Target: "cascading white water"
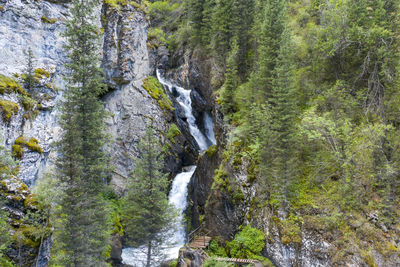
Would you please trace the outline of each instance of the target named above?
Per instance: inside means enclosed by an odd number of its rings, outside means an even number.
[[[187,187],[189,183],[191,178],[195,172],[196,166],[190,166],[188,170],[181,173],[176,176],[173,182],[171,190],[169,194],[169,203],[175,206],[179,210],[179,215],[176,230],[172,236],[171,243],[175,245],[169,249],[167,253],[169,257],[173,258],[177,257],[179,253],[179,249],[184,246],[186,234],[185,230],[183,213],[187,207],[187,197],[188,191]]]
[[[172,186],[171,190],[169,194],[169,203],[173,205],[178,210],[179,214],[177,220],[177,224],[173,230],[170,240],[168,240],[168,244],[172,244],[172,246],[168,247],[165,252],[167,259],[172,259],[177,257],[179,253],[179,249],[184,245],[185,241],[185,228],[183,224],[183,213],[187,206],[187,186],[194,172],[195,172],[196,166],[192,166],[187,168],[187,170],[177,175],[174,180]],[[137,267],[144,266],[147,258],[146,252],[148,247],[143,246],[138,248],[129,248],[123,249],[122,255],[123,263]]]
[[[205,133],[207,137],[212,143],[214,146],[216,143],[216,141],[213,126],[213,121],[211,115],[208,113],[206,113],[204,119],[204,123]]]
[[[175,206],[179,212],[178,224],[168,243],[175,244],[166,250],[167,259],[173,259],[178,257],[179,250],[185,243],[185,238],[186,236],[183,218],[183,213],[187,206],[187,197],[188,191],[187,187],[195,171],[196,166],[192,166],[182,172],[175,177],[169,195],[169,203]],[[213,122],[210,114],[205,115],[204,120],[205,136],[196,124],[196,121],[192,111],[192,103],[190,95],[191,90],[187,90],[181,87],[174,85],[162,77],[158,69],[157,72],[157,77],[163,86],[167,87],[171,94],[176,95],[176,99],[184,111],[189,127],[190,132],[198,144],[201,151],[208,149],[210,143],[215,144],[216,142],[213,129]],[[123,249],[122,255],[123,263],[139,267],[143,266],[146,258],[145,249],[144,247]]]
[[[193,114],[192,107],[192,101],[190,96],[191,90],[188,90],[181,87],[173,84],[168,81],[162,77],[159,70],[157,70],[157,77],[160,82],[163,86],[167,87],[171,94],[179,94],[176,98],[177,102],[179,103],[183,110],[187,119],[188,124],[191,135],[194,137],[199,146],[200,150],[206,150],[208,147],[207,139],[202,132],[201,132],[196,124],[196,120]]]

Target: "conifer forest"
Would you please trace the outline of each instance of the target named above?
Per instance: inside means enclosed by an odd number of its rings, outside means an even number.
[[[233,267],[238,266],[273,267],[400,267],[400,0],[0,0],[0,267]]]

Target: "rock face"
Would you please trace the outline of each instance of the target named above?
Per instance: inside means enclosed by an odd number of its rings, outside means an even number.
[[[42,101],[42,108],[37,111],[36,117],[29,120],[23,118],[26,112],[20,103],[19,97],[16,93],[0,95],[0,99],[12,101],[19,104],[19,111],[8,122],[0,121],[0,125],[6,146],[10,148],[19,136],[38,139],[42,153],[26,150],[20,162],[21,168],[19,178],[31,187],[55,157],[51,144],[58,138],[60,130],[57,124],[57,105],[61,98],[61,91],[47,88],[50,84],[55,88],[63,89],[65,83],[62,78],[63,66],[67,59],[63,46],[65,41],[61,34],[65,29],[65,22],[69,16],[70,1],[16,1],[0,1],[0,56],[0,74],[10,77],[24,72],[27,64],[27,49],[31,48],[35,59],[34,68],[44,69],[50,76],[42,80],[35,90],[46,96],[46,101]],[[134,160],[138,155],[137,144],[144,133],[147,124],[153,123],[164,143],[169,124],[175,120],[173,112],[164,112],[153,98],[142,87],[143,79],[155,71],[150,66],[147,45],[147,31],[148,23],[143,13],[131,5],[122,5],[120,9],[113,8],[105,4],[94,11],[97,18],[96,22],[104,29],[103,45],[100,53],[103,57],[102,66],[104,70],[106,82],[110,89],[109,93],[103,97],[106,108],[111,115],[106,122],[111,137],[110,152],[112,160],[115,164],[112,182],[118,192],[123,193],[125,181],[134,167]],[[167,160],[170,172],[177,173],[183,164],[193,164],[196,156],[187,144],[185,137],[177,137],[181,141],[171,144],[173,152]]]
[[[38,114],[34,120],[27,120],[23,118],[24,113],[21,105],[17,114],[7,123],[2,120],[0,124],[3,139],[8,147],[12,145],[17,137],[21,135],[38,139],[39,143],[43,150],[42,155],[36,152],[26,151],[20,162],[21,170],[19,177],[28,185],[32,185],[39,175],[45,168],[51,148],[50,146],[57,134],[58,130],[56,122],[57,112],[54,108],[60,95],[53,90],[46,88],[45,83],[52,83],[54,87],[62,87],[64,83],[60,76],[66,59],[63,49],[64,40],[61,35],[65,28],[64,23],[68,15],[68,6],[64,4],[57,4],[44,1],[0,1],[0,59],[0,74],[10,76],[24,72],[27,64],[27,50],[31,48],[34,58],[34,67],[46,70],[51,76],[46,80],[36,89],[40,94],[49,96],[44,104],[44,109]],[[0,96],[0,98],[14,102],[18,102],[16,93]]]
[[[167,121],[161,109],[142,86],[143,81],[150,73],[148,54],[146,43],[147,39],[147,28],[148,24],[143,14],[130,5],[126,5],[119,11],[107,6],[103,7],[103,13],[107,21],[103,22],[104,32],[104,50],[103,67],[105,71],[107,84],[114,90],[104,97],[106,108],[112,115],[106,122],[112,138],[112,144],[110,148],[111,157],[114,163],[115,168],[111,183],[116,187],[118,191],[122,192],[125,186],[125,182],[130,172],[134,167],[134,160],[139,154],[137,146],[146,129],[147,125],[152,122],[154,127],[162,133],[167,132]]]

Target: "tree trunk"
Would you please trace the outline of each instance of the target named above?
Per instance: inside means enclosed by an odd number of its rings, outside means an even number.
[[[41,251],[43,244],[44,236],[49,223],[50,212],[48,209],[47,214],[46,223],[42,233],[41,232],[41,237],[39,249],[37,258],[36,263],[36,265],[34,266],[38,267],[39,260],[41,252]]]
[[[148,243],[147,259],[147,262],[146,267],[150,267],[151,259],[151,253],[152,245],[150,240]]]

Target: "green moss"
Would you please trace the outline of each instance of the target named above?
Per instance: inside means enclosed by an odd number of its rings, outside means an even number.
[[[206,153],[208,156],[209,157],[213,157],[218,151],[218,149],[216,145],[214,145],[210,146],[207,150]]]
[[[169,128],[167,135],[168,139],[173,143],[175,143],[175,142],[174,138],[180,135],[181,133],[181,132],[177,125],[173,123],[172,123]]]
[[[49,72],[42,68],[37,68],[39,69],[35,69],[35,77],[41,79],[45,77],[48,78],[50,77],[50,73]]]
[[[3,76],[5,75],[0,75],[0,94],[11,93],[18,93],[22,95],[27,95],[27,93],[17,81],[9,77]]]
[[[0,100],[0,106],[2,113],[3,120],[6,122],[9,122],[12,116],[18,113],[19,107],[17,103],[11,101],[5,100]]]
[[[131,5],[135,7],[143,12],[147,11],[146,10],[145,6],[137,3],[135,1],[123,0],[105,0],[104,2],[112,7],[117,9],[118,11],[122,6]]]
[[[27,195],[24,201],[24,204],[25,208],[34,209],[38,209],[36,208],[40,205],[39,204],[35,198],[33,194],[29,194],[28,197]]]
[[[38,141],[38,140],[34,138],[30,138],[29,141],[23,136],[19,136],[15,141],[15,144],[18,145],[23,146],[27,148],[32,151],[37,152],[41,154],[43,151],[41,147],[39,146]]]
[[[33,110],[33,109],[35,106],[37,102],[33,99],[30,97],[26,95],[25,95],[20,98],[20,99],[22,106],[23,104],[24,109],[28,111]]]
[[[282,243],[287,245],[288,244],[292,243],[293,244],[301,244],[302,240],[301,235],[301,225],[304,223],[302,218],[294,215],[290,214],[288,219],[284,220],[285,221],[280,221],[282,230],[281,237]]]
[[[212,187],[212,189],[226,189],[228,185],[228,181],[227,180],[228,174],[224,169],[222,165],[221,164],[219,168],[215,170],[214,175],[214,179]]]
[[[12,147],[12,153],[13,157],[17,158],[18,159],[22,159],[23,155],[24,152],[22,147],[20,145],[14,144]]]
[[[149,76],[143,82],[143,87],[150,95],[153,99],[155,99],[161,108],[164,109],[173,111],[174,109],[173,105],[171,101],[166,94],[161,84],[155,77]]]
[[[44,16],[42,16],[41,21],[44,23],[53,24],[58,21],[56,20],[58,19],[52,18],[48,18]]]

